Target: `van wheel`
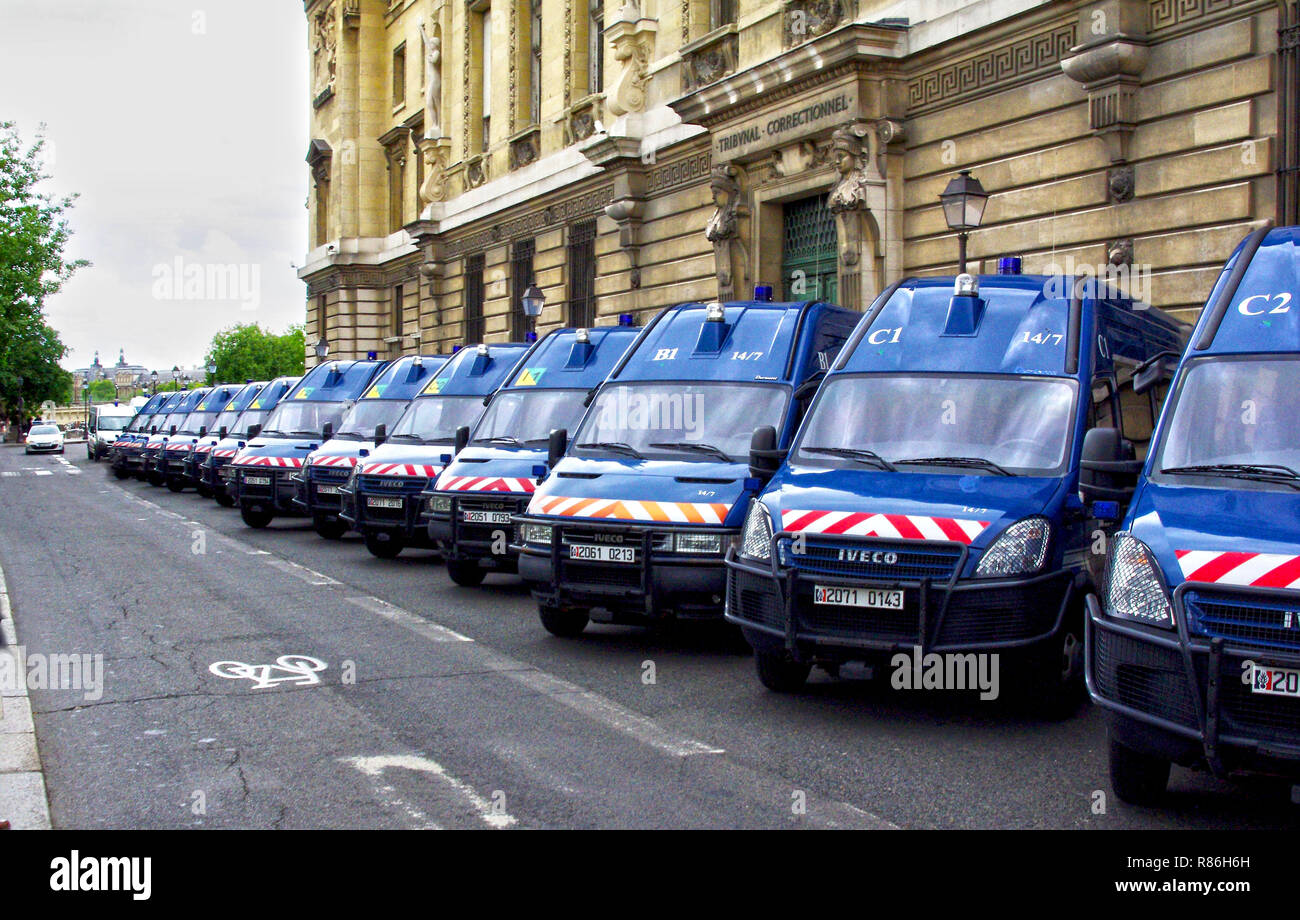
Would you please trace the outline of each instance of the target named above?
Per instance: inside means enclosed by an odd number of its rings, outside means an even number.
[[[207,483],[200,481],[195,486],[197,494],[201,497],[208,499],[213,498],[213,490]]]
[[[456,585],[463,587],[475,587],[481,585],[485,577],[486,571],[475,562],[460,560],[448,560],[446,565],[449,576]]]
[[[166,486],[171,492],[179,493],[183,491],[185,487],[183,480],[175,479],[166,479]]]
[[[582,608],[563,608],[548,606],[539,606],[539,618],[545,629],[553,635],[563,638],[574,638],[584,631],[589,621],[588,611]]]
[[[384,535],[383,539],[378,535],[368,532],[365,536],[365,545],[368,551],[378,558],[385,559],[394,559],[401,553],[404,547],[404,543],[401,538]]]
[[[1115,793],[1122,801],[1139,806],[1150,806],[1158,804],[1166,791],[1171,765],[1169,761],[1137,751],[1124,745],[1110,736],[1109,741],[1109,771],[1111,784]]]
[[[313,525],[317,534],[326,540],[337,540],[342,538],[347,532],[350,526],[344,521],[336,517],[319,516],[314,519]]]
[[[805,684],[811,671],[811,665],[798,663],[784,653],[755,650],[756,671],[761,682],[768,690],[781,693],[793,693],[799,691]]]
[[[1025,702],[1034,715],[1052,721],[1064,720],[1075,714],[1087,696],[1084,674],[1084,655],[1081,620],[1071,618],[1061,634],[1045,647],[1035,659],[1027,663],[1028,671],[1024,689]]]
[[[225,491],[214,493],[214,498],[220,506],[227,508],[233,507],[236,503],[234,498]]]
[[[247,507],[241,507],[241,516],[243,520],[248,526],[258,529],[265,528],[274,519],[274,513],[262,510],[257,510]]]
[[[127,479],[130,475],[129,471],[125,469],[117,469],[115,467],[112,471],[115,478],[121,480]]]
[[[146,481],[150,484],[156,487],[162,486],[165,481],[161,475],[153,472],[146,473]]]

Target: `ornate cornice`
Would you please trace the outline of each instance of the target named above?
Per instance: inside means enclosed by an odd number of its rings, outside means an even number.
[[[538,208],[516,217],[504,220],[493,216],[494,225],[444,240],[443,250],[444,258],[451,260],[505,242],[532,235],[552,226],[565,224],[600,213],[613,199],[613,184],[606,184]]]

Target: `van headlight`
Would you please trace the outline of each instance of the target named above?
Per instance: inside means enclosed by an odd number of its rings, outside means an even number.
[[[1174,626],[1172,606],[1150,549],[1139,540],[1127,534],[1118,534],[1112,540],[1111,551],[1103,578],[1102,602],[1105,612],[1110,616],[1168,629]]]
[[[452,503],[452,497],[444,495],[434,495],[429,498],[427,502],[427,509],[430,513],[443,514],[450,514]],[[549,535],[546,541],[549,542]]]
[[[718,554],[722,552],[722,538],[721,534],[696,533],[676,533],[674,537],[675,552],[687,554]]]
[[[770,514],[764,504],[755,497],[751,501],[743,529],[741,553],[747,557],[762,560],[769,560],[771,551],[772,527]]]
[[[521,540],[525,543],[549,545],[552,543],[553,526],[529,523],[523,523],[520,529]]]
[[[1045,566],[1050,535],[1050,525],[1046,518],[1040,517],[1024,518],[1005,529],[1002,533],[984,553],[975,571],[975,577],[1001,577],[1034,574]]]

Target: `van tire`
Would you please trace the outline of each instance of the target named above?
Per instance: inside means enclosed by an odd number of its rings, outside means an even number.
[[[200,481],[195,485],[196,492],[199,496],[207,499],[211,499],[214,493],[211,487],[207,483]]]
[[[273,512],[262,510],[256,510],[246,507],[241,507],[240,512],[244,523],[253,528],[258,529],[267,527],[274,517]]]
[[[130,470],[114,468],[112,471],[115,478],[119,480],[127,479],[130,475]]]
[[[234,507],[236,503],[235,499],[227,492],[223,490],[213,496],[218,504],[223,507],[228,508]]]
[[[385,539],[379,539],[378,535],[368,532],[364,537],[367,550],[373,555],[382,559],[394,559],[401,553],[405,546],[404,541],[400,538],[389,537]]]
[[[1166,792],[1171,765],[1170,761],[1137,751],[1122,744],[1113,737],[1109,737],[1109,770],[1111,786],[1116,795],[1124,802],[1140,806],[1152,806],[1158,804]]]
[[[177,493],[183,492],[185,485],[184,481],[179,479],[166,479],[166,487],[171,491]]]
[[[539,618],[545,629],[553,635],[562,638],[574,638],[581,634],[585,629],[589,621],[589,615],[587,609],[570,607],[564,608],[549,606],[539,606]]]
[[[805,685],[811,671],[811,665],[797,662],[783,652],[755,650],[755,659],[756,669],[760,682],[770,691],[781,693],[796,693]]]
[[[486,574],[485,570],[475,562],[462,560],[448,560],[446,564],[448,575],[455,584],[462,587],[476,587],[482,584]]]
[[[314,519],[313,526],[316,533],[323,538],[329,540],[340,540],[347,532],[350,526],[344,521],[335,517],[319,516]]]

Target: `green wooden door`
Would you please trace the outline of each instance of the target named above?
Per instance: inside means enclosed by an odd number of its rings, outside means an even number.
[[[786,203],[783,208],[783,293],[786,300],[825,300],[834,302],[837,297],[837,233],[834,215],[829,211],[827,194]]]

